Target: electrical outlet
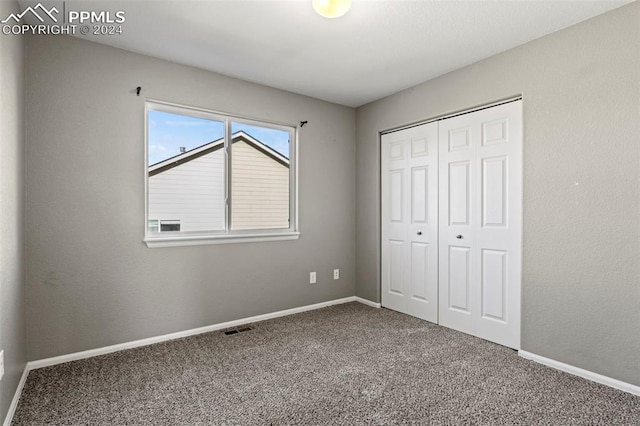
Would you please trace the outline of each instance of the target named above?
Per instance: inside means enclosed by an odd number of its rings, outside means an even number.
[[[4,350],[0,351],[0,380],[1,380],[4,374]]]
[[[316,272],[310,272],[309,279],[310,284],[315,284],[316,282]]]
[[[333,278],[334,280],[338,280],[340,277],[340,273],[339,269],[334,269],[333,272]]]

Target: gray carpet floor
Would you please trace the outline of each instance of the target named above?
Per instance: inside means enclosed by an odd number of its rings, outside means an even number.
[[[252,324],[253,330],[228,336],[221,332],[214,332],[31,371],[14,417],[13,425],[306,425],[482,424],[640,425],[640,398],[611,388],[551,369],[521,358],[513,350],[389,310],[371,308],[355,302]]]

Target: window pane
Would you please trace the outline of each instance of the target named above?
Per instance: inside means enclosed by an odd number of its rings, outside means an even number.
[[[180,231],[181,229],[180,221],[178,220],[167,220],[165,221],[160,221],[160,228],[161,232],[173,232]]]
[[[224,122],[204,118],[153,110],[149,110],[147,119],[148,125],[148,182],[149,232],[158,231],[156,221],[160,221],[160,231],[178,231],[183,232],[221,230],[225,230],[225,189]]]
[[[232,123],[231,168],[231,199],[232,207],[231,212],[232,230],[283,228],[289,228],[289,198],[290,170],[289,166],[290,144],[290,133],[286,131],[241,123]]]

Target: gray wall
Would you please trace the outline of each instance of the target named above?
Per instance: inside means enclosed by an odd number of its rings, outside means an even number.
[[[66,36],[39,36],[27,38],[26,109],[27,147],[26,212],[28,359],[33,360],[169,333],[231,320],[355,295],[355,110]],[[143,243],[144,221],[144,97],[294,124],[304,119],[310,122],[300,131],[299,168],[300,240],[291,241],[148,249]],[[309,271],[318,272],[318,284],[308,284]],[[341,268],[341,280],[332,280],[332,268]],[[137,98],[133,89],[142,85],[142,95]]]
[[[522,324],[522,349],[640,386],[640,215],[640,33],[640,4],[634,3],[357,109],[357,296],[379,301],[379,131],[523,93],[524,121],[524,206]]]
[[[0,421],[5,418],[26,363],[24,267],[24,191],[23,186],[24,164],[24,140],[23,65],[24,57],[23,36],[0,35],[0,241],[0,349],[4,351],[5,374],[0,384]],[[19,10],[16,2],[0,2],[0,16],[4,17]]]

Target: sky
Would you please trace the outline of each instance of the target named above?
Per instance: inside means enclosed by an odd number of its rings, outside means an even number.
[[[165,160],[180,153],[180,147],[185,147],[187,151],[221,138],[224,136],[224,122],[158,111],[148,110],[148,157],[149,165]],[[288,158],[289,154],[289,133],[281,130],[232,122],[232,133],[243,130],[250,135]]]

